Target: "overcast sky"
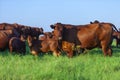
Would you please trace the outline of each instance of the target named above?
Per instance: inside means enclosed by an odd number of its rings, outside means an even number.
[[[16,23],[30,26],[43,27],[44,31],[51,31],[51,29],[49,26],[52,24],[59,22],[66,24],[73,24],[77,25],[82,24],[87,24],[91,21],[98,20],[104,22],[110,22],[116,25],[118,29],[119,27],[120,29],[120,0],[0,0],[0,23],[4,22],[11,23]]]

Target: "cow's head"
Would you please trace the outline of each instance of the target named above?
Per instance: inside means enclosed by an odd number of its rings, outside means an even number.
[[[25,25],[22,29],[21,27],[21,35],[23,35],[26,40],[27,38],[30,33],[30,27],[26,26]]]
[[[113,37],[117,39],[120,39],[120,32],[113,31]]]
[[[39,45],[38,40],[34,39],[30,36],[28,36],[27,40],[29,48],[30,48],[30,52],[34,55],[38,55],[38,54],[40,50],[39,51],[40,48],[36,45]]]
[[[43,28],[32,27],[31,30],[31,31],[30,35],[36,39],[38,39],[40,34],[41,34],[45,33],[43,32]]]
[[[56,24],[50,26],[53,30],[54,28],[53,33],[56,37],[58,37],[59,40],[63,39],[62,38],[62,36],[64,25],[60,23],[56,23]]]

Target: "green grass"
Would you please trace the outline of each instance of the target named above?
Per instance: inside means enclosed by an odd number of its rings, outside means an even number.
[[[11,55],[8,51],[0,52],[0,80],[120,80],[120,49],[118,48],[113,47],[113,56],[111,57],[104,57],[102,51],[99,49],[94,49],[87,52],[87,54],[82,54],[78,56],[72,57],[74,58],[69,58],[66,56],[55,57],[51,55],[37,56],[33,56],[29,53],[28,54],[24,56],[16,55]],[[30,51],[26,51],[28,52]]]

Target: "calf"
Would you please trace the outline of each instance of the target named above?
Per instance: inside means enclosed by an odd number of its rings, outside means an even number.
[[[49,33],[44,33],[45,38],[42,40],[32,39],[32,37],[30,36],[28,36],[28,44],[30,48],[32,54],[34,55],[38,55],[38,53],[43,52],[45,52],[52,51],[54,56],[59,56],[60,54],[58,47],[58,41],[53,35],[52,37],[50,36],[52,33],[47,32]]]
[[[22,37],[21,35],[21,38],[13,37],[9,40],[9,49],[11,53],[14,52],[16,52],[24,55],[26,51],[26,46],[25,42]]]

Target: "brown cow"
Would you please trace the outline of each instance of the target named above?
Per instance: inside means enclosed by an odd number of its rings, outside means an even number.
[[[53,35],[51,39],[51,36],[48,36],[52,34],[53,33],[44,33],[44,34],[46,38],[45,38],[42,40],[32,39],[32,37],[30,36],[28,36],[28,44],[30,48],[32,54],[34,55],[38,55],[38,53],[43,52],[45,52],[52,51],[54,56],[59,56],[60,54],[60,53],[58,49],[58,41]]]
[[[75,25],[65,24],[57,23],[53,25],[51,25],[52,30],[53,29],[55,30],[53,31],[56,36],[63,41],[65,41],[70,44],[72,44],[74,43],[75,47],[77,45],[79,45],[81,49],[92,49],[96,47],[101,47],[103,52],[105,56],[107,55],[111,56],[112,54],[111,46],[112,40],[113,29],[112,26],[115,27],[113,24],[109,23],[97,23],[93,24],[81,25]],[[73,55],[73,51],[71,49],[67,49],[70,50],[66,52],[68,52],[68,57],[72,57]],[[69,46],[72,47],[71,45]],[[62,46],[64,46],[63,44]]]
[[[14,52],[16,52],[24,55],[26,51],[26,46],[25,41],[22,35],[21,34],[21,38],[16,37],[12,37],[9,41],[9,49],[11,53]]]

